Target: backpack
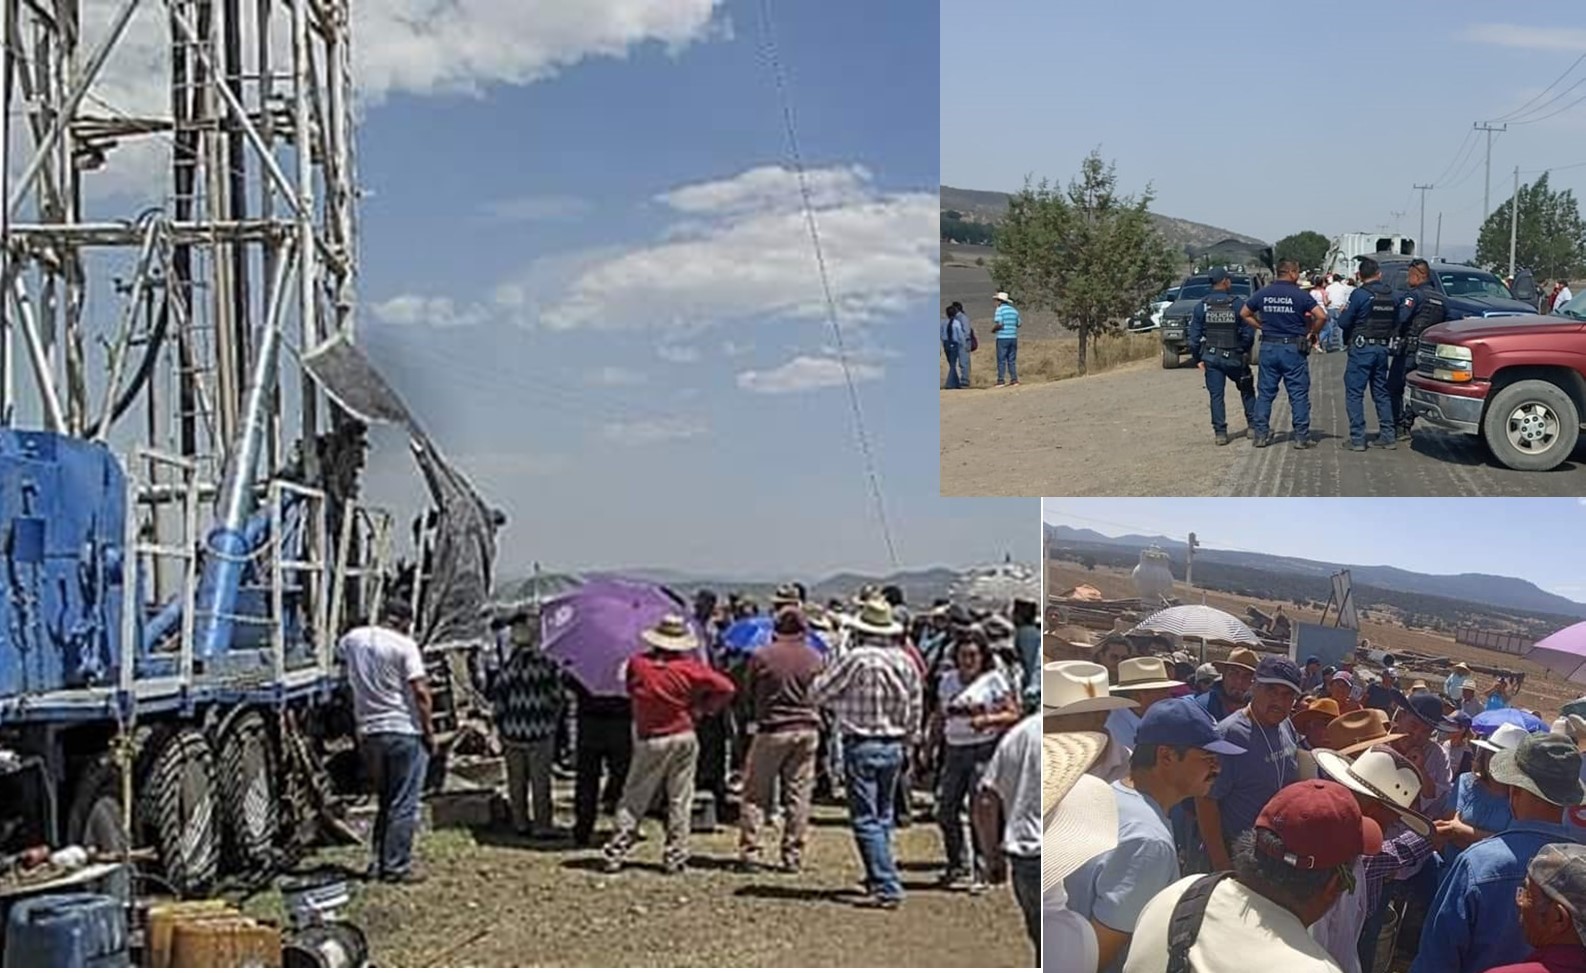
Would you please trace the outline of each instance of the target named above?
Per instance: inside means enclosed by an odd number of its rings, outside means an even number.
[[[1233,872],[1217,872],[1200,877],[1190,884],[1173,909],[1169,920],[1167,973],[1189,973],[1188,953],[1197,938],[1210,897],[1217,884],[1232,876]]]
[[[968,347],[970,352],[972,353],[978,350],[978,340],[972,327],[969,329]]]

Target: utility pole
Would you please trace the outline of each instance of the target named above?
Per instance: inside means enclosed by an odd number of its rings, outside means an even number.
[[[1420,230],[1419,235],[1416,241],[1416,256],[1420,255],[1420,248],[1424,246],[1425,226],[1425,210],[1426,192],[1434,187],[1431,185],[1414,185],[1413,189],[1421,192],[1420,223]]]
[[[1440,211],[1438,217],[1436,239],[1433,256],[1440,258],[1440,249],[1442,214]]]
[[[1484,191],[1483,226],[1490,213],[1490,184],[1492,135],[1494,131],[1505,132],[1507,128],[1506,124],[1495,128],[1489,123],[1472,125],[1475,130],[1485,131],[1487,136],[1485,186]]]
[[[1188,537],[1188,541],[1186,565],[1186,586],[1193,588],[1193,565],[1194,553],[1199,544],[1195,533],[1191,532]]]
[[[1511,232],[1509,248],[1509,279],[1513,280],[1515,273],[1516,245],[1517,239],[1518,197],[1519,186],[1518,179],[1518,165],[1514,171],[1514,191],[1511,201]]]

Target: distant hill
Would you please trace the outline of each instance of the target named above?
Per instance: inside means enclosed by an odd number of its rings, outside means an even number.
[[[1272,555],[1210,549],[1198,548],[1195,561],[1197,582],[1209,582],[1211,577],[1202,570],[1221,567],[1237,571],[1239,576],[1257,580],[1263,573],[1275,579],[1304,580],[1311,597],[1326,598],[1326,588],[1314,585],[1341,569],[1349,569],[1356,590],[1369,589],[1379,596],[1392,597],[1393,593],[1425,596],[1471,607],[1487,606],[1500,611],[1569,622],[1586,618],[1586,605],[1543,590],[1523,579],[1483,574],[1431,575],[1388,566],[1336,564]],[[1093,530],[1045,524],[1047,546],[1073,550],[1123,550],[1137,557],[1139,549],[1155,544],[1174,557],[1181,566],[1188,549],[1186,542],[1165,537],[1133,535],[1109,537]]]
[[[881,575],[846,572],[813,582],[806,579],[770,579],[714,578],[667,569],[645,568],[581,571],[580,575],[608,574],[644,580],[670,588],[686,598],[699,589],[710,589],[719,593],[740,592],[762,602],[768,601],[776,587],[788,580],[802,580],[808,587],[812,600],[850,597],[863,585],[872,584],[880,586],[896,584],[903,590],[910,604],[929,606],[935,598],[944,597],[961,572],[945,567],[931,567]],[[526,597],[533,585],[527,578],[502,581],[497,587],[497,591],[508,597]],[[556,574],[558,581],[569,576]]]
[[[1241,245],[1256,249],[1267,245],[1265,241],[1212,226],[1153,213],[1151,217],[1169,245],[1181,251],[1190,248],[1197,252],[1214,249],[1231,250]],[[940,186],[940,204],[942,212],[955,211],[971,222],[998,223],[1005,214],[1009,197],[1008,193],[964,189]]]

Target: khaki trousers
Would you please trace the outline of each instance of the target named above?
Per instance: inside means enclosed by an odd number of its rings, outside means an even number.
[[[657,790],[664,786],[667,797],[664,860],[670,864],[680,864],[687,858],[687,842],[691,826],[696,766],[699,748],[695,732],[690,731],[669,736],[635,740],[632,757],[616,817],[617,831],[605,848],[606,857],[620,860],[625,858],[633,846],[640,821],[650,807]]]
[[[748,753],[740,828],[740,854],[744,860],[754,861],[761,851],[760,830],[766,818],[775,810],[774,803],[778,790],[787,810],[781,846],[783,863],[794,865],[800,864],[810,815],[819,732],[813,729],[758,733],[754,736]]]

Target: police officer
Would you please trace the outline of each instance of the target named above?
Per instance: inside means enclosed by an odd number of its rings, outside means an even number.
[[[1255,343],[1255,329],[1238,318],[1244,299],[1231,294],[1231,281],[1225,268],[1213,268],[1209,274],[1214,289],[1192,312],[1189,330],[1189,348],[1192,358],[1203,372],[1206,386],[1210,395],[1211,417],[1217,446],[1229,443],[1225,412],[1225,384],[1231,380],[1240,393],[1247,426],[1253,430],[1252,411],[1255,389],[1247,357]]]
[[[1432,284],[1429,264],[1425,259],[1415,258],[1408,266],[1408,292],[1399,305],[1400,347],[1390,368],[1389,389],[1392,400],[1395,423],[1399,435],[1409,436],[1413,418],[1405,408],[1406,373],[1414,367],[1420,335],[1427,329],[1446,320],[1446,307],[1443,297]]]
[[[1270,414],[1281,381],[1287,390],[1293,419],[1292,446],[1302,450],[1314,445],[1309,434],[1309,354],[1317,335],[1326,322],[1326,313],[1308,292],[1298,286],[1300,269],[1298,261],[1286,258],[1278,262],[1275,281],[1253,294],[1240,311],[1241,318],[1261,332],[1259,392],[1252,417],[1253,447],[1262,448],[1271,443]]]
[[[1379,434],[1371,443],[1386,449],[1396,449],[1395,418],[1388,383],[1391,357],[1399,342],[1398,302],[1391,288],[1381,280],[1380,264],[1366,256],[1358,262],[1362,285],[1352,292],[1339,320],[1348,355],[1345,374],[1346,406],[1351,435],[1340,445],[1357,452],[1366,450],[1364,394],[1369,386],[1377,415]]]

